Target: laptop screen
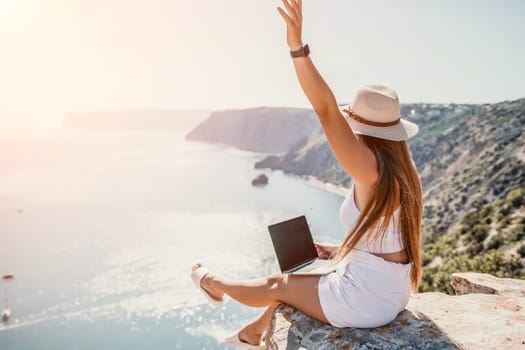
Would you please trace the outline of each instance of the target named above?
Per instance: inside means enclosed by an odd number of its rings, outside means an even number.
[[[317,257],[317,252],[313,243],[313,239],[305,216],[303,215],[298,217],[274,224],[268,226],[273,245],[277,256],[281,271],[285,271],[297,265]]]

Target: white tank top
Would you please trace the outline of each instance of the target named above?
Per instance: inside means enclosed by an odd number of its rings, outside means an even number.
[[[393,224],[398,222],[399,218],[400,207],[395,209],[395,210],[383,238],[379,237],[374,241],[375,233],[370,236],[370,232],[363,236],[354,248],[357,249],[373,253],[390,253],[402,250],[404,247],[401,234],[395,227],[397,226]],[[339,214],[341,222],[346,232],[349,232],[355,224],[360,214],[360,212],[355,203],[354,192],[354,184],[353,182],[349,193],[341,205]],[[384,220],[384,216],[381,216],[379,224]]]

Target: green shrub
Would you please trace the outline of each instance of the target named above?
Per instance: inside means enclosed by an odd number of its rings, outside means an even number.
[[[489,216],[493,213],[492,212],[493,209],[491,205],[485,205],[479,212],[479,213],[478,217],[482,217],[481,218]]]
[[[509,192],[507,195],[507,199],[514,208],[518,208],[523,205],[525,204],[525,191],[523,188],[519,188]],[[512,174],[515,175],[517,174]]]
[[[484,250],[484,247],[482,243],[476,242],[471,243],[469,246],[466,250],[467,253],[472,257],[476,256],[476,255]]]
[[[506,216],[507,217],[503,217],[499,223],[498,228],[499,230],[503,229],[510,224],[511,220],[510,217]]]
[[[468,227],[472,227],[473,226],[479,222],[478,213],[477,211],[472,211],[474,212],[470,212],[465,215],[462,220],[462,224],[463,224]]]
[[[512,199],[512,206],[515,208],[519,208],[524,202],[523,197],[519,196],[521,197],[516,197]]]
[[[508,240],[509,242],[513,242],[520,241],[525,235],[525,225],[523,224],[519,224],[512,228],[511,230],[508,234]]]
[[[497,249],[504,244],[504,239],[502,234],[501,233],[497,233],[499,234],[494,235],[488,243],[487,245],[487,249]]]
[[[510,213],[510,209],[506,206],[504,206],[499,209],[498,214],[502,215],[501,216],[501,217],[505,217]]]
[[[517,249],[518,255],[519,253],[522,258],[524,258],[525,256],[525,244],[523,244]]]
[[[425,251],[424,250],[422,260],[422,264],[423,266],[427,265],[433,260],[433,256]]]
[[[434,286],[434,281],[433,277],[437,269],[433,268],[423,267],[423,273],[419,288],[420,293],[421,292],[430,291],[436,290]]]
[[[478,242],[483,242],[486,238],[488,235],[489,226],[485,224],[478,224],[473,227],[472,232],[473,238]]]

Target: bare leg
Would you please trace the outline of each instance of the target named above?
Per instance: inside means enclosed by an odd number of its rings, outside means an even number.
[[[279,304],[278,303],[268,306],[262,314],[246,325],[239,331],[239,339],[244,342],[255,345],[261,344],[260,343],[263,332],[269,327],[273,313]]]
[[[247,280],[237,281],[225,279],[209,273],[201,280],[201,286],[211,294],[219,298],[226,294],[241,303],[249,306],[260,307],[278,303],[285,303],[296,308],[309,316],[326,323],[329,323],[322,310],[319,299],[317,287],[320,276],[303,276],[283,274],[278,274],[263,278]],[[193,266],[193,270],[197,268],[202,264],[198,263]]]

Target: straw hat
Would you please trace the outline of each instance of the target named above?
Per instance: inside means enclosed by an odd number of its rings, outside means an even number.
[[[341,108],[341,110],[347,122],[355,134],[363,134],[396,141],[406,140],[416,134],[419,129],[418,125],[400,117],[400,105],[398,97],[395,91],[387,86],[376,84],[370,85],[366,85],[358,90],[352,103]]]

